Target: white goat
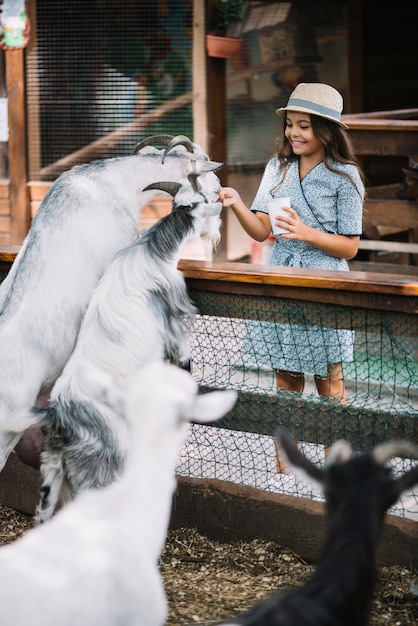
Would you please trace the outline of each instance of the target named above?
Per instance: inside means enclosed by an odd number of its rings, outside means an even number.
[[[121,479],[104,489],[86,491],[54,516],[49,523],[28,531],[24,537],[0,549],[0,613],[2,626],[30,625],[35,626],[161,626],[167,618],[167,603],[157,563],[166,538],[175,486],[175,465],[179,451],[187,436],[188,420],[207,423],[219,419],[233,407],[236,397],[235,391],[215,392],[197,395],[197,387],[190,374],[175,366],[157,362],[135,373],[130,382],[125,405],[124,395],[103,376],[84,381],[91,392],[107,403],[128,422],[130,434],[129,454]]]
[[[41,455],[42,497],[36,513],[36,522],[43,522],[51,517],[59,500],[64,502],[83,489],[104,486],[113,480],[122,469],[127,445],[127,436],[124,424],[110,409],[90,398],[84,384],[86,367],[93,372],[103,372],[112,378],[113,383],[123,390],[129,376],[133,370],[155,358],[166,359],[175,364],[180,364],[188,360],[188,338],[194,318],[195,308],[188,295],[183,275],[177,268],[182,249],[191,239],[206,238],[214,245],[219,238],[221,203],[207,204],[197,188],[193,176],[190,184],[187,180],[183,185],[165,183],[153,186],[177,191],[172,212],[144,231],[136,243],[118,253],[108,267],[93,294],[82,324],[75,349],[52,391],[48,409],[34,409],[28,418],[41,425],[45,438],[43,451]]]
[[[321,469],[303,456],[285,432],[280,434],[280,443],[288,459],[289,464],[323,486],[326,498],[327,514],[327,539],[315,572],[304,586],[274,594],[258,603],[250,610],[222,626],[366,626],[369,622],[369,611],[376,579],[376,549],[385,513],[390,506],[394,505],[403,492],[418,483],[418,465],[397,478],[393,478],[386,464],[391,457],[418,459],[418,448],[408,442],[391,442],[377,446],[370,452],[353,456],[350,446],[344,441],[337,442],[330,448],[325,469]]]
[[[46,195],[33,221],[32,226],[8,275],[0,287],[0,359],[3,364],[0,392],[0,472],[22,433],[16,428],[15,417],[22,409],[33,407],[38,394],[52,387],[74,349],[80,325],[92,293],[115,253],[137,240],[140,207],[153,195],[151,191],[142,192],[146,186],[159,180],[180,181],[190,174],[199,177],[199,184],[208,202],[216,202],[220,189],[220,181],[213,171],[215,166],[198,146],[185,137],[158,136],[149,138],[137,145],[132,156],[109,159],[75,167],[58,178]],[[154,147],[162,143],[166,145],[165,150]]]

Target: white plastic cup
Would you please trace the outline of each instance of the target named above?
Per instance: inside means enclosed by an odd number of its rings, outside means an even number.
[[[289,214],[283,210],[283,207],[290,207],[290,197],[281,197],[279,198],[275,198],[267,202],[267,205],[271,223],[272,227],[272,231],[273,235],[288,233],[289,231],[276,225],[276,217],[281,216],[288,216]]]

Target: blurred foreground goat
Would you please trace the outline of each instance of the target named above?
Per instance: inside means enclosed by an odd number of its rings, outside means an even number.
[[[319,483],[324,490],[327,510],[327,539],[315,573],[304,586],[274,594],[257,604],[246,613],[228,622],[222,626],[366,626],[369,622],[369,611],[376,580],[375,552],[385,513],[390,506],[394,505],[404,491],[411,488],[418,483],[418,465],[397,478],[391,477],[391,470],[385,463],[394,457],[418,459],[418,448],[409,443],[395,442],[379,445],[368,453],[353,455],[350,446],[344,441],[335,442],[329,453],[325,469],[321,469],[306,458],[298,449],[286,433],[282,432],[279,437],[279,444],[293,469]]]
[[[175,466],[179,451],[186,439],[189,421],[208,423],[218,420],[232,408],[236,400],[235,391],[218,391],[200,395],[191,375],[178,367],[160,362],[155,362],[135,373],[130,382],[126,399],[105,375],[85,380],[93,397],[110,406],[123,419],[127,420],[130,431],[130,448],[125,469],[120,479],[104,489],[86,491],[60,511],[51,521],[28,532],[24,537],[0,549],[0,618],[2,626],[162,626],[167,616],[167,603],[158,566],[159,557],[166,539],[175,484]]]

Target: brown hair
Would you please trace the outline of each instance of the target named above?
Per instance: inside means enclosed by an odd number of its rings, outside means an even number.
[[[351,176],[347,173],[332,167],[331,162],[334,161],[341,163],[354,165],[358,169],[362,182],[365,183],[364,174],[355,156],[353,147],[346,131],[334,122],[318,116],[310,114],[313,133],[319,140],[324,147],[325,155],[324,165],[331,171],[344,176],[349,179],[357,190],[357,186]],[[277,154],[282,171],[280,182],[284,179],[289,164],[298,158],[293,152],[291,145],[285,135],[285,130],[286,126],[284,122],[281,136],[277,140],[278,145],[277,150]]]

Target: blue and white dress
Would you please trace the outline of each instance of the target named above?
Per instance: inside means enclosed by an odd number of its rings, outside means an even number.
[[[290,163],[283,181],[277,186],[281,173],[278,157],[274,156],[268,163],[251,209],[255,212],[267,213],[267,201],[275,197],[289,196],[293,208],[304,223],[324,232],[346,235],[360,235],[362,231],[362,214],[365,190],[356,166],[332,162],[334,168],[349,174],[355,185],[347,177],[328,170],[323,162],[319,163],[300,181],[298,159]],[[277,324],[266,322],[249,323],[243,350],[260,364],[273,369],[307,373],[323,376],[328,376],[328,364],[353,361],[354,332],[350,330],[340,330],[300,324]],[[303,241],[283,239],[278,235],[267,261],[268,265],[349,271],[348,261],[330,255]]]

